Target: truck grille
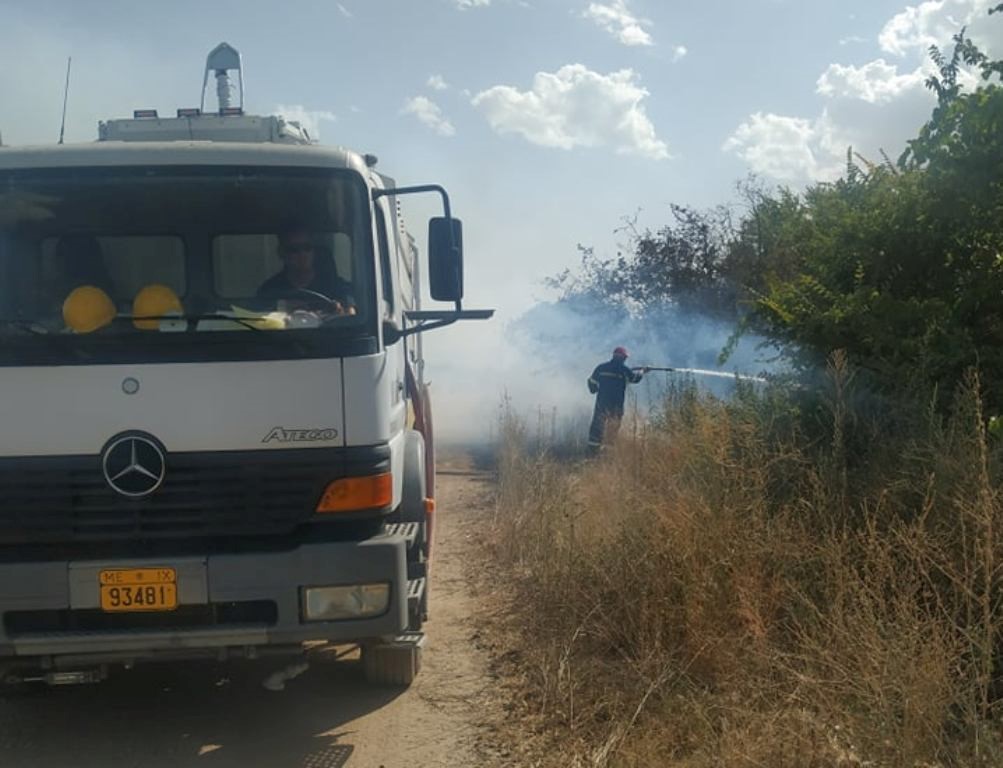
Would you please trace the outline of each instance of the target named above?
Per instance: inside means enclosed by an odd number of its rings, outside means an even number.
[[[343,449],[298,449],[294,450],[217,453],[168,454],[164,484],[150,496],[136,500],[119,495],[105,483],[99,457],[24,458],[0,460],[0,543],[29,543],[263,535],[289,532],[312,515],[317,501],[328,483],[355,468]]]

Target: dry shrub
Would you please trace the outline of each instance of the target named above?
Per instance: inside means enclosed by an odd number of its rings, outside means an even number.
[[[927,598],[927,581],[921,565],[902,549],[898,536],[881,531],[872,523],[849,539],[821,541],[817,549],[827,587],[822,602],[801,596],[801,607],[806,616],[793,626],[793,649],[781,657],[796,685],[793,694],[803,707],[824,715],[828,722],[839,726],[851,746],[881,764],[911,766],[943,754],[951,715],[961,693],[955,665],[965,651],[951,625],[941,620]]]
[[[671,394],[657,420],[595,461],[555,461],[543,445],[527,452],[525,428],[507,411],[502,418],[496,529],[497,555],[514,576],[526,650],[524,658],[535,701],[564,746],[554,764],[592,766],[908,766],[1003,764],[995,728],[1001,620],[1001,541],[998,449],[987,442],[976,376],[959,391],[956,412],[943,420],[926,413],[907,435],[885,433],[847,405],[853,379],[838,356],[830,367],[833,397],[824,407],[830,421],[826,435],[808,435],[785,398],[748,392],[728,404],[686,389]],[[881,434],[880,467],[847,449],[862,433]]]

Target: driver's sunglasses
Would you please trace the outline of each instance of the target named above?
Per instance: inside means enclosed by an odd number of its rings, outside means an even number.
[[[282,245],[283,252],[288,254],[312,252],[314,248],[313,244],[308,242],[302,242],[300,243],[287,243]]]

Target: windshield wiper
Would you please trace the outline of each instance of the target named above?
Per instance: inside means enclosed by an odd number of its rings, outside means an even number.
[[[264,322],[267,318],[243,317],[236,317],[219,313],[207,313],[203,314],[189,314],[181,315],[177,314],[141,316],[116,316],[115,322],[151,321],[178,320],[184,321],[190,325],[185,331],[192,330],[191,324],[204,320],[224,320],[236,323],[254,331],[264,332],[265,329],[255,325],[256,322]]]
[[[56,334],[34,326],[28,322],[16,320],[8,320],[3,322],[7,329],[15,329],[30,335],[45,336],[51,336]]]

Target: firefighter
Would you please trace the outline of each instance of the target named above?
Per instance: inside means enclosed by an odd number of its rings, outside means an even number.
[[[628,356],[627,349],[618,345],[613,351],[611,360],[597,366],[588,380],[587,384],[590,392],[596,395],[594,413],[589,432],[588,445],[591,452],[598,452],[603,445],[612,443],[616,438],[624,411],[625,390],[628,383],[638,383],[649,368],[630,369],[625,363]]]

